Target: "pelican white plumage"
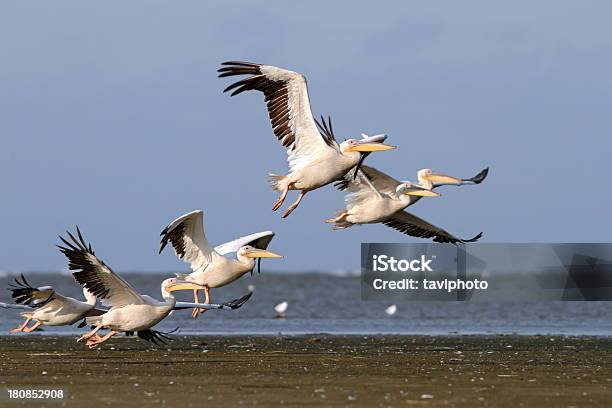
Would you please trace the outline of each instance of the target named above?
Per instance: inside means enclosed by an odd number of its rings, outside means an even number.
[[[140,294],[128,283],[96,256],[90,245],[86,244],[80,231],[77,226],[77,239],[71,233],[67,232],[70,241],[60,236],[63,245],[58,245],[61,252],[69,259],[69,267],[78,283],[97,297],[104,304],[111,307],[108,311],[98,316],[86,317],[87,324],[95,326],[92,330],[80,337],[78,341],[86,339],[90,349],[104,342],[119,332],[125,332],[129,333],[147,331],[169,315],[172,310],[196,308],[233,310],[240,307],[250,298],[251,294],[227,303],[217,305],[181,302],[177,302],[172,292],[176,290],[187,289],[197,289],[202,287],[192,282],[186,282],[173,278],[165,279],[161,285],[161,291],[164,301],[159,301],[149,296]],[[100,336],[96,333],[103,328],[110,329],[106,336]]]
[[[396,147],[382,143],[387,136],[379,135],[360,139],[350,139],[338,144],[331,128],[331,122],[327,123],[323,120],[323,126],[328,127],[329,132],[319,132],[317,122],[312,115],[306,80],[302,74],[274,66],[238,61],[222,62],[223,67],[218,70],[220,77],[249,75],[249,77],[229,85],[223,92],[232,91],[231,96],[250,90],[256,90],[264,93],[268,111],[274,134],[287,150],[290,173],[285,176],[270,174],[270,184],[274,190],[280,192],[280,196],[272,208],[274,212],[281,207],[289,190],[300,190],[299,198],[284,212],[283,217],[287,217],[299,204],[308,192],[339,180],[353,168],[358,167],[370,152],[389,150]]]
[[[193,282],[205,290],[205,304],[209,303],[211,299],[209,289],[224,286],[236,280],[248,272],[252,272],[255,266],[255,258],[259,261],[263,258],[281,258],[282,255],[266,250],[274,235],[273,231],[264,231],[241,237],[213,248],[207,239],[204,231],[203,210],[196,210],[180,217],[171,222],[161,233],[160,254],[166,246],[170,242],[178,258],[189,264],[193,272],[188,275],[177,274],[178,277],[188,282]],[[199,303],[198,290],[194,288],[194,301]],[[225,256],[236,252],[236,260]],[[200,311],[194,308],[193,317],[197,317]]]
[[[21,280],[15,278],[15,284],[8,289],[12,292],[12,297],[17,304],[0,303],[0,307],[27,310],[21,314],[26,320],[18,327],[9,332],[14,333],[23,332],[30,333],[42,325],[55,326],[71,325],[89,316],[96,316],[105,312],[95,308],[97,298],[86,289],[82,289],[86,300],[82,301],[59,294],[51,286],[35,287],[31,286],[22,273]],[[33,326],[27,327],[31,320],[35,322]]]
[[[482,236],[482,232],[469,239],[461,239],[456,237],[444,230],[414,215],[403,210],[425,196],[440,196],[433,189],[442,185],[449,184],[459,185],[464,184],[479,184],[486,176],[488,169],[484,170],[476,176],[470,179],[460,179],[426,169],[419,171],[419,181],[423,184],[414,184],[408,181],[401,182],[372,167],[362,165],[355,178],[347,177],[335,185],[340,189],[348,191],[345,198],[346,209],[340,212],[338,216],[324,221],[334,224],[333,229],[343,229],[360,224],[382,223],[403,233],[412,236],[426,238],[433,238],[434,242],[463,243],[476,241]]]

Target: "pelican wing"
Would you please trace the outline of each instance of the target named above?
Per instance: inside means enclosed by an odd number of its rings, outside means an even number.
[[[2,302],[0,302],[0,307],[3,308],[13,309],[28,310],[33,310],[34,308],[33,306],[21,304],[10,304]]]
[[[114,307],[119,307],[131,304],[143,304],[143,298],[133,289],[131,285],[117,274],[101,260],[97,258],[90,245],[86,244],[80,231],[77,226],[77,231],[78,239],[73,236],[70,232],[67,232],[70,241],[60,236],[61,240],[65,246],[58,245],[59,250],[69,259],[69,267],[78,283],[100,299],[103,304]]]
[[[396,193],[397,187],[402,183],[383,172],[373,167],[362,165],[357,173],[357,176],[353,178],[353,174],[352,172],[348,174],[341,180],[333,184],[341,191],[350,190],[351,185],[356,183],[374,189],[381,194],[387,195]],[[367,179],[368,183],[363,180],[363,177]],[[357,179],[362,178],[362,181]]]
[[[359,169],[354,177],[352,172],[347,173],[342,180],[339,181],[334,184],[339,190],[346,191],[345,200],[346,208],[350,210],[353,207],[373,198],[382,198],[381,194],[361,169]]]
[[[184,215],[171,222],[161,233],[161,240],[159,253],[161,253],[168,243],[170,242],[178,258],[191,265],[192,271],[197,271],[205,268],[212,260],[216,253],[215,250],[206,238],[204,230],[203,217],[203,211],[197,210]]]
[[[397,180],[383,172],[373,167],[367,166],[362,166],[361,169],[370,181],[375,188],[382,194],[394,194],[398,186],[401,182]]]
[[[450,243],[454,244],[459,243],[475,242],[482,236],[482,232],[478,234],[473,238],[464,240],[456,237],[452,235],[445,230],[435,226],[416,216],[405,211],[396,212],[396,213],[388,219],[382,222],[386,225],[398,231],[411,236],[423,238],[433,238],[433,242]]]
[[[234,310],[239,308],[251,298],[253,292],[249,292],[248,294],[241,297],[242,298],[235,299],[231,301],[220,304],[205,304],[201,303],[181,302],[177,302],[172,310],[177,310],[197,308],[211,309]]]
[[[234,240],[220,245],[215,247],[215,251],[221,255],[238,251],[242,247],[248,245],[252,246],[259,249],[266,249],[273,238],[275,234],[271,231],[263,231],[238,238]]]
[[[17,278],[15,278],[15,284],[10,284],[9,289],[12,293],[12,297],[16,303],[24,305],[33,308],[37,308],[43,306],[56,299],[65,299],[62,295],[57,294],[51,286],[38,287],[38,288],[31,286],[22,273],[21,276],[21,281]]]
[[[83,320],[79,323],[77,327],[80,328],[86,327],[87,325],[86,317],[91,317],[100,316],[108,312],[108,310],[94,308],[89,310],[82,315]]]
[[[326,134],[319,132],[311,111],[306,79],[302,74],[273,66],[238,61],[222,62],[223,67],[218,70],[220,77],[244,75],[250,76],[232,84],[227,87],[224,92],[233,90],[231,96],[250,90],[256,90],[264,93],[269,115],[274,133],[284,147],[288,149],[288,158],[290,169],[294,171],[303,167],[317,158],[323,156],[330,150],[337,151],[338,147],[332,133]]]
[[[85,317],[99,316],[107,312],[109,311],[107,310],[95,308],[93,308],[89,310],[82,316]]]

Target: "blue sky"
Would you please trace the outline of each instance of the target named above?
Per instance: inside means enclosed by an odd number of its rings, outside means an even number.
[[[313,112],[333,116],[335,133],[342,139],[365,133],[384,133],[401,149],[371,156],[367,162],[401,179],[414,179],[417,169],[428,167],[465,178],[489,165],[491,177],[479,187],[444,190],[441,198],[423,200],[410,210],[457,235],[467,237],[483,230],[483,242],[609,242],[609,160],[612,153],[610,111],[612,99],[612,5],[607,2],[365,2],[219,2],[209,5],[199,2],[69,2],[5,3],[0,14],[0,222],[0,270],[57,270],[66,264],[54,246],[57,234],[78,223],[101,257],[117,270],[154,271],[186,269],[170,252],[157,256],[159,230],[176,216],[200,207],[205,210],[208,238],[215,244],[258,230],[272,229],[278,233],[271,247],[287,257],[264,264],[274,270],[357,269],[361,242],[415,242],[379,224],[333,232],[321,221],[343,206],[343,195],[329,187],[311,194],[287,221],[269,210],[277,197],[266,184],[267,172],[286,173],[285,153],[272,134],[260,93],[247,93],[231,99],[220,91],[230,82],[215,78],[219,62],[237,58],[299,70],[308,77]]]

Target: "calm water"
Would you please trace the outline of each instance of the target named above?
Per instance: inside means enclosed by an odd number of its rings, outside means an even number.
[[[277,334],[326,333],[351,334],[530,334],[612,335],[612,303],[596,302],[501,303],[467,302],[399,302],[395,316],[387,316],[384,311],[390,302],[361,301],[360,277],[316,273],[286,274],[264,272],[260,275],[246,276],[231,285],[211,292],[214,303],[232,299],[246,293],[248,285],[254,285],[255,292],[251,300],[240,309],[232,312],[211,311],[193,320],[189,311],[178,311],[157,326],[161,330],[179,327],[182,334]],[[82,299],[80,288],[70,275],[28,274],[30,284],[38,286],[51,285],[60,293]],[[133,274],[123,275],[139,291],[160,299],[159,286],[162,280],[171,275]],[[19,311],[0,309],[0,332],[5,333],[20,322]],[[275,319],[274,305],[283,301],[290,302],[286,319]],[[50,327],[45,329],[45,333],[69,333],[79,331],[74,327]],[[3,275],[0,279],[0,287],[6,288],[12,277]],[[0,294],[0,301],[10,302],[9,292],[4,290]],[[178,293],[180,300],[191,301],[189,292]]]

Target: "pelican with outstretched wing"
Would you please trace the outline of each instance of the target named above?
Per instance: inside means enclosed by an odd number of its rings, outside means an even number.
[[[11,284],[9,289],[12,293],[12,297],[16,304],[0,303],[0,307],[26,310],[20,315],[26,319],[21,325],[9,332],[14,333],[23,332],[28,333],[34,331],[41,325],[54,326],[71,325],[87,317],[99,315],[105,312],[95,308],[96,302],[96,296],[86,289],[82,289],[86,300],[82,301],[59,294],[51,286],[35,287],[31,286],[22,273],[21,280],[15,277],[15,284]],[[34,325],[27,327],[32,320]]]
[[[284,212],[283,217],[287,217],[298,206],[305,195],[311,191],[341,179],[352,169],[359,166],[366,156],[372,152],[388,150],[396,148],[383,143],[387,136],[380,135],[359,139],[350,139],[338,144],[333,135],[330,122],[323,124],[328,127],[329,132],[320,132],[311,110],[306,80],[302,74],[274,66],[238,61],[223,62],[219,71],[219,77],[248,75],[248,77],[229,85],[223,92],[232,91],[231,97],[245,91],[254,90],[264,93],[268,111],[274,134],[287,150],[290,173],[285,176],[270,174],[270,184],[274,190],[280,192],[280,196],[272,208],[274,212],[281,207],[289,190],[300,190],[299,198]]]
[[[192,282],[187,282],[174,278],[165,279],[161,285],[161,293],[164,301],[159,301],[149,296],[140,294],[128,283],[96,256],[90,245],[86,244],[80,231],[77,226],[77,238],[69,232],[67,240],[60,236],[63,245],[58,245],[59,249],[69,259],[69,267],[78,283],[98,298],[104,304],[111,307],[108,311],[98,316],[85,317],[86,323],[94,326],[92,330],[80,337],[78,341],[87,340],[87,345],[91,349],[109,339],[119,332],[142,332],[149,333],[150,329],[170,314],[173,310],[197,308],[234,310],[242,306],[250,297],[251,293],[233,301],[221,304],[205,304],[181,302],[177,302],[172,292],[177,290],[192,289],[201,289],[202,287]],[[96,333],[102,329],[109,329],[108,333],[102,337]]]
[[[401,182],[372,167],[362,166],[355,178],[347,177],[335,185],[340,189],[348,191],[345,198],[346,209],[340,212],[338,216],[324,221],[334,224],[333,229],[343,229],[360,224],[382,223],[407,235],[424,238],[431,238],[436,242],[461,243],[477,241],[482,236],[482,232],[470,239],[461,239],[454,236],[445,230],[403,210],[425,196],[440,196],[433,189],[445,185],[480,184],[488,173],[488,169],[483,170],[477,175],[469,179],[461,179],[424,169],[418,172],[419,183],[415,184],[408,181]]]
[[[186,214],[171,222],[161,233],[160,254],[169,242],[178,258],[189,264],[193,272],[188,275],[177,275],[183,280],[197,284],[205,290],[205,305],[210,302],[210,288],[216,288],[224,286],[236,280],[245,274],[254,270],[256,258],[258,262],[263,258],[281,258],[282,255],[266,250],[274,235],[273,231],[265,231],[245,236],[215,247],[209,243],[204,232],[203,211],[198,210]],[[194,301],[199,303],[198,289],[194,289]],[[196,317],[202,310],[194,309],[192,317]],[[236,259],[226,257],[232,253],[236,253]]]

